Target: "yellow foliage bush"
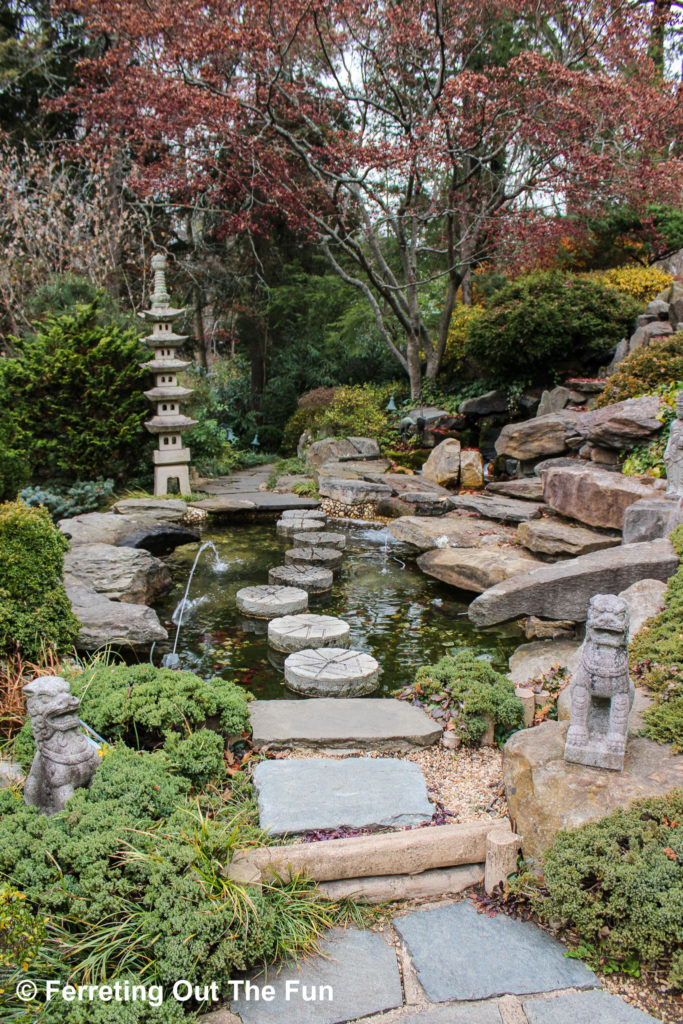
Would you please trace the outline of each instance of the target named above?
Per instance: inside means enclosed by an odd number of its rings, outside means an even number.
[[[444,364],[453,364],[453,368],[457,369],[463,362],[465,357],[466,339],[469,325],[485,311],[483,306],[458,303],[455,307],[451,318],[444,355]]]
[[[589,275],[595,280],[633,298],[646,305],[672,284],[673,277],[655,267],[634,265],[615,268]]]

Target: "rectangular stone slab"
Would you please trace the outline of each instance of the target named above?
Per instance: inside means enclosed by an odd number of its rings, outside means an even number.
[[[380,934],[370,931],[331,929],[320,943],[320,954],[282,968],[269,970],[267,975],[249,976],[252,983],[262,987],[269,984],[275,990],[271,1001],[240,998],[231,1003],[231,1009],[246,1024],[338,1024],[401,1006],[403,1001],[401,983],[394,950]],[[303,1000],[303,994],[321,996],[321,986],[331,987],[332,999]]]
[[[254,769],[253,780],[258,796],[260,826],[272,835],[279,835],[345,826],[353,828],[402,827],[422,824],[430,820],[434,809],[428,799],[425,781],[418,765],[387,758],[350,758],[342,760],[314,758],[302,760],[278,760],[262,762]]]
[[[549,999],[537,999],[525,1001],[522,1006],[530,1024],[606,1024],[655,1024],[655,1018],[628,1004],[618,997],[603,991],[591,991],[587,992],[559,995]]]
[[[441,737],[442,729],[425,712],[402,701],[391,699],[329,698],[312,698],[303,700],[254,701],[249,704],[253,743],[258,747],[311,749],[386,750],[402,751],[433,744]]]
[[[538,518],[545,506],[536,502],[492,495],[457,495],[450,498],[451,504],[456,508],[477,513],[487,518],[498,520],[502,522],[517,523]]]
[[[412,913],[393,919],[394,927],[408,948],[421,983],[429,1000],[436,1002],[483,999],[506,994],[526,994],[569,988],[586,989],[600,986],[596,975],[582,963],[565,957],[565,947],[532,923],[512,919],[501,913],[492,918],[478,913],[471,903],[465,902]]]
[[[590,597],[600,593],[617,594],[642,579],[656,579],[666,582],[678,568],[679,560],[669,540],[658,540],[652,542],[624,545],[552,564],[507,579],[487,590],[473,601],[469,608],[469,618],[478,627],[488,626],[529,615],[536,615],[551,619],[571,619],[575,621],[585,621]]]

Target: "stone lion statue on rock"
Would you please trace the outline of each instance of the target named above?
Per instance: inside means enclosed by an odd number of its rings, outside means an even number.
[[[626,601],[614,595],[596,595],[591,599],[588,610],[585,641],[579,667],[572,680],[570,725],[567,734],[564,756],[566,760],[590,766],[618,770],[623,768],[630,710],[636,691],[628,670],[629,609]]]

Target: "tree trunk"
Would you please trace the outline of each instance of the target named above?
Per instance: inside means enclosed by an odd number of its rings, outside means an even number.
[[[415,401],[421,400],[422,396],[422,367],[421,363],[419,339],[414,336],[407,337],[407,347],[406,351],[408,366],[408,374],[410,385],[411,399]]]
[[[198,359],[200,366],[204,369],[208,369],[208,363],[206,347],[206,341],[203,318],[203,306],[201,292],[198,286],[194,286],[193,289],[193,308],[194,330],[198,348]]]

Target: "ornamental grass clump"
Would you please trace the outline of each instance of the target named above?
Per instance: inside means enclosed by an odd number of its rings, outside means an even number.
[[[475,746],[490,726],[494,725],[496,741],[501,742],[522,726],[524,715],[523,703],[515,696],[514,686],[508,678],[494,669],[489,662],[477,656],[471,650],[461,650],[452,655],[445,656],[434,665],[419,668],[415,683],[397,692],[398,697],[421,707],[449,731],[454,731],[464,745]]]

